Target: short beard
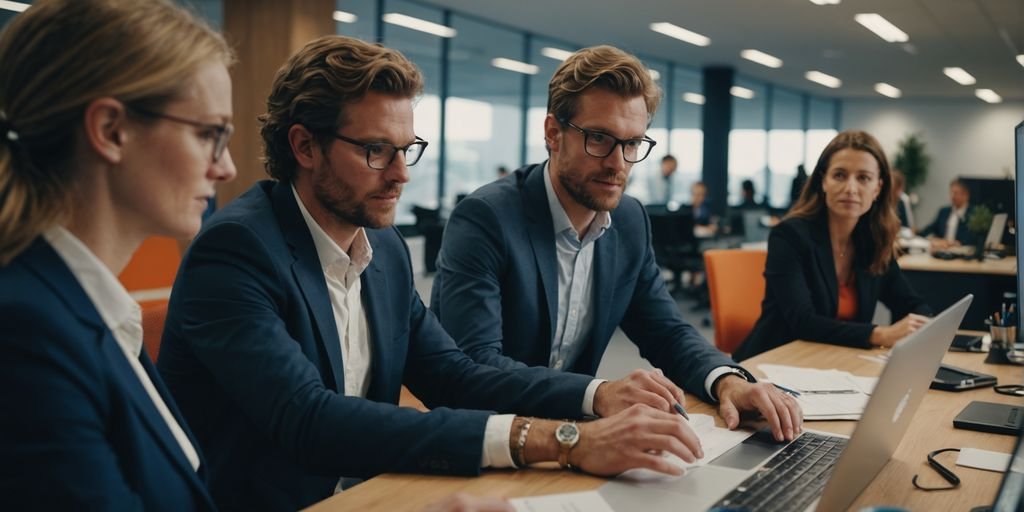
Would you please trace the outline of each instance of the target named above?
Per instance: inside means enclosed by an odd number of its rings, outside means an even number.
[[[347,188],[336,180],[330,172],[319,172],[313,180],[313,191],[315,196],[324,209],[336,219],[354,226],[375,229],[387,227],[393,225],[395,212],[394,208],[377,215],[373,215],[368,211],[365,203],[357,200],[351,190]],[[328,169],[332,168],[328,160],[325,167]]]
[[[611,211],[615,209],[621,200],[622,195],[621,193],[613,199],[603,200],[595,196],[588,191],[584,181],[573,179],[579,177],[579,175],[567,170],[559,173],[558,178],[562,186],[568,193],[572,197],[574,201],[590,210],[599,212],[604,211]]]

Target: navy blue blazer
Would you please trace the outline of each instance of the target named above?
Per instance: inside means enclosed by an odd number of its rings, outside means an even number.
[[[544,183],[543,163],[518,169],[511,177],[485,185],[459,203],[453,211],[445,230],[431,297],[431,308],[463,350],[477,361],[502,368],[548,365],[557,314],[558,270],[552,219]],[[651,245],[650,222],[640,202],[626,195],[611,215],[613,224],[595,243],[594,265],[593,330],[588,344],[570,371],[594,376],[615,328],[619,326],[640,349],[640,354],[690,392],[710,401],[703,384],[708,372],[721,365],[735,366],[734,362],[717,350],[681,317],[678,306],[667,291]]]
[[[361,277],[362,297],[370,331],[372,359],[368,397],[344,397],[344,364],[328,291],[314,243],[288,183],[262,181],[213,216],[187,251],[172,292],[158,366],[210,460],[211,491],[217,504],[225,509],[296,510],[331,496],[339,477],[367,477],[384,472],[405,472],[476,475],[480,470],[485,425],[490,412],[444,408],[486,409],[549,417],[579,417],[589,377],[552,372],[507,372],[477,364],[461,352],[422,303],[415,290],[408,250],[396,229],[365,230],[374,255]],[[434,411],[427,413],[397,406],[402,383]]]
[[[924,228],[919,234],[923,236],[933,235],[941,238],[945,236],[947,224],[952,210],[952,206],[946,206],[941,208],[933,222]],[[973,212],[973,204],[968,204],[965,217],[958,222],[956,234],[956,240],[963,245],[973,245],[977,240],[977,236],[968,229],[966,220],[970,218]]]
[[[215,508],[201,478],[204,462],[196,474],[100,315],[66,264],[46,241],[40,238],[0,271],[0,385],[0,401],[4,409],[0,416],[0,510],[135,510],[160,511],[211,510]],[[144,350],[139,359],[161,397],[186,433],[190,431]]]
[[[893,320],[898,320],[910,313],[931,315],[932,311],[921,297],[916,294],[901,271],[896,261],[892,261],[883,275],[873,275],[867,271],[874,246],[869,234],[862,224],[857,227],[853,236],[856,249],[854,268],[857,299],[857,315],[854,321],[841,321],[837,319],[839,289],[827,223],[823,218],[816,219],[790,218],[778,224],[769,234],[765,276],[766,286],[761,315],[742,345],[734,352],[733,357],[740,361],[798,339],[863,348],[870,348],[869,338],[875,326],[871,323],[879,300],[891,310]]]

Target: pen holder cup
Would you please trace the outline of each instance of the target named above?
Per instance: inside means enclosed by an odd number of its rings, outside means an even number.
[[[1017,337],[1017,326],[1005,326],[989,325],[991,339],[991,343],[988,357],[986,359],[986,363],[993,364],[1024,364],[1024,350],[1014,348]]]

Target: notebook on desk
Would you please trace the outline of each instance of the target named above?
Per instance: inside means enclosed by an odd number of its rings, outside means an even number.
[[[717,507],[728,510],[768,511],[772,510],[789,511],[811,510],[832,511],[845,510],[891,458],[901,441],[973,298],[969,294],[894,347],[860,421],[851,437],[807,431],[791,443],[776,443],[763,434],[753,436],[704,466],[689,469],[683,477],[666,481],[638,484],[618,480],[607,483],[598,491],[615,510],[635,510],[640,503],[644,510],[657,511],[705,510]]]

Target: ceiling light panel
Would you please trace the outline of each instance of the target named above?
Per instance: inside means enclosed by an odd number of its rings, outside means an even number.
[[[864,13],[862,14],[856,14],[854,18],[857,22],[877,35],[884,40],[891,43],[897,42],[901,43],[909,41],[909,36],[896,26],[877,13]]]
[[[958,67],[948,67],[943,70],[944,74],[961,85],[969,86],[975,84],[977,79],[963,69]]]
[[[805,78],[811,81],[830,88],[838,88],[843,84],[839,78],[817,71],[812,70],[805,73]]]
[[[447,38],[451,38],[457,36],[457,31],[450,27],[398,13],[387,13],[382,16],[382,20],[387,23]]]
[[[708,37],[667,22],[657,22],[650,25],[651,30],[676,39],[698,46],[704,47],[710,45],[711,40]]]
[[[880,94],[886,96],[890,98],[900,98],[902,94],[901,90],[889,84],[885,83],[875,83],[874,90]]]
[[[745,49],[740,52],[740,56],[743,58],[770,68],[780,68],[783,64],[782,60],[774,56],[755,49]]]

